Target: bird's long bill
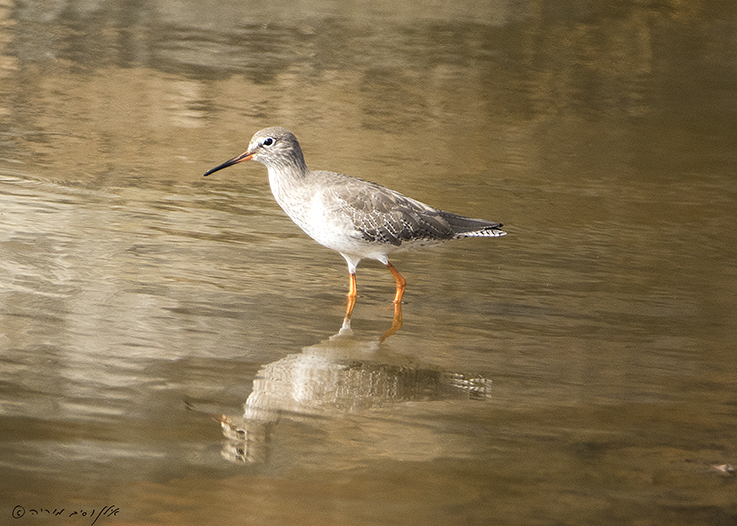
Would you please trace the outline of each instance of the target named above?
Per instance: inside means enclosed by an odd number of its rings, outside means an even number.
[[[241,162],[251,160],[253,156],[253,152],[247,151],[242,154],[231,159],[221,164],[206,172],[203,176],[207,176],[211,174],[220,170]]]

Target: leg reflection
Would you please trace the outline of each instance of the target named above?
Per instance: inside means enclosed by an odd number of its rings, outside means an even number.
[[[242,416],[217,416],[225,439],[222,454],[228,461],[242,463],[265,463],[269,461],[272,449],[271,436],[280,420],[285,419],[319,429],[316,433],[308,431],[291,441],[275,440],[274,447],[302,447],[313,460],[321,461],[321,455],[312,446],[313,436],[327,439],[326,462],[331,462],[334,451],[346,446],[344,456],[353,458],[358,448],[365,449],[361,444],[347,444],[341,422],[348,422],[340,417],[369,411],[374,408],[386,408],[393,404],[416,401],[424,402],[455,398],[457,393],[463,398],[474,400],[489,399],[491,391],[491,380],[484,377],[440,369],[426,365],[410,354],[393,354],[391,347],[379,344],[402,327],[401,303],[394,306],[394,315],[391,326],[379,339],[374,333],[369,340],[353,336],[350,318],[346,317],[338,333],[313,345],[307,346],[262,366],[253,376],[251,391],[243,407]],[[403,459],[408,452],[401,427],[383,427],[386,413],[379,413],[374,441],[376,449],[385,444],[384,455],[400,454]],[[422,459],[436,458],[438,451],[453,452],[467,446],[466,437],[459,435],[459,442],[449,445],[445,436],[439,436],[433,431],[426,439],[427,447],[412,447]],[[352,419],[348,425],[351,430],[355,423]],[[423,456],[425,449],[430,456]]]

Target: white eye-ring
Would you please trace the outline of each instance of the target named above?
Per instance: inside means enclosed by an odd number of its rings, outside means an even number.
[[[272,137],[268,137],[263,140],[262,145],[268,147],[272,146],[275,142],[275,141]]]

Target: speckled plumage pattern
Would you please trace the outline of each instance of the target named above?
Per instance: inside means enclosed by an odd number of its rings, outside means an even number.
[[[397,294],[394,302],[400,302],[404,288],[403,282],[400,289],[400,277],[389,263],[388,255],[419,247],[467,237],[497,237],[505,235],[500,223],[466,217],[436,209],[377,184],[335,172],[308,170],[297,138],[284,127],[270,127],[257,132],[253,137],[246,152],[210,170],[205,175],[251,158],[267,166],[271,189],[275,199],[294,222],[319,243],[341,253],[348,263],[350,275],[354,276],[359,260],[367,258],[376,259],[389,267],[397,279]]]

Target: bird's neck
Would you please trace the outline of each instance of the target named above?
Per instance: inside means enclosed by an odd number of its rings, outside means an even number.
[[[309,173],[301,150],[298,148],[292,152],[292,155],[276,156],[270,158],[266,164],[270,177],[277,177],[281,179],[301,179],[306,177]]]
[[[277,185],[277,186],[292,187],[301,185],[305,183],[309,176],[309,171],[303,162],[301,165],[278,163],[280,164],[271,164],[267,167],[269,179],[272,186]]]
[[[271,156],[265,164],[268,170],[269,181],[272,192],[276,200],[288,214],[295,208],[293,201],[299,199],[309,187],[310,172],[305,163],[301,149],[297,146],[289,155],[277,156]]]
[[[278,163],[271,163],[268,167],[268,173],[270,186],[273,194],[279,204],[289,213],[288,209],[290,208],[289,202],[294,199],[299,199],[303,192],[308,188],[308,184],[310,172],[301,156],[297,159],[281,160],[283,161]]]

